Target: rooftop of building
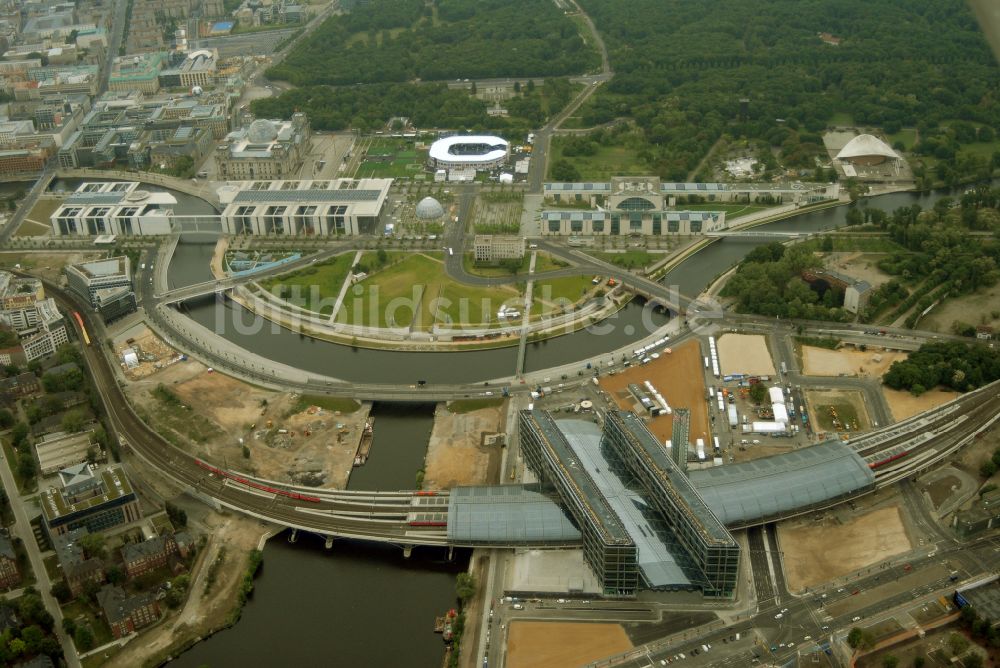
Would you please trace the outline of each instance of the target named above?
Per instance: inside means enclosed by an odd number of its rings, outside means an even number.
[[[62,490],[48,489],[41,494],[40,502],[44,516],[50,522],[69,514],[84,511],[132,494],[133,490],[122,468],[114,465],[103,470],[96,476],[100,481],[103,494],[92,496],[73,503],[71,498],[64,497]]]
[[[15,561],[17,560],[16,553],[14,549],[13,544],[9,537],[5,535],[0,535],[0,557],[2,557]]]
[[[124,562],[129,563],[139,560],[162,555],[166,550],[167,543],[170,538],[162,536],[156,536],[152,538],[138,543],[129,543],[122,546],[121,551]]]
[[[465,544],[473,543],[530,544],[545,542],[578,542],[581,538],[580,531],[575,527],[564,511],[547,496],[526,487],[513,485],[453,488],[449,496],[447,529],[449,541]]]
[[[960,590],[961,595],[971,604],[981,618],[985,618],[992,624],[1000,623],[1000,580],[994,579],[990,582],[970,589]]]
[[[692,583],[681,563],[684,557],[680,551],[674,550],[659,536],[661,528],[654,525],[650,505],[640,492],[629,488],[621,477],[615,472],[616,466],[606,458],[606,452],[601,449],[602,432],[599,426],[589,420],[556,420],[557,426],[566,436],[585,471],[597,482],[602,494],[618,517],[637,548],[637,562],[642,572],[644,580],[649,587],[656,588],[674,585],[685,586]]]
[[[737,464],[690,471],[688,475],[694,487],[727,526],[738,526],[755,522],[763,518],[785,515],[801,508],[807,508],[840,497],[853,495],[874,487],[874,473],[852,448],[838,440],[831,440],[817,445]]]
[[[692,519],[692,525],[698,529],[707,540],[719,544],[734,544],[734,539],[716,514],[694,487],[689,479],[667,455],[659,440],[650,433],[644,422],[632,412],[615,411],[608,414],[609,419],[620,419],[625,427],[627,432],[641,448],[642,455],[652,466],[648,467],[662,490],[677,497],[678,505]]]
[[[565,435],[547,411],[531,410],[522,412],[545,441],[545,445],[552,453],[555,459],[555,463],[561,470],[565,481],[574,488],[570,491],[575,495],[589,517],[594,528],[600,533],[606,544],[631,545],[633,542],[626,528],[611,507],[598,484],[580,464],[578,457]]]
[[[543,210],[542,215],[543,220],[565,220],[578,221],[591,220],[598,221],[609,220],[612,216],[621,213],[617,211],[557,210]],[[700,221],[717,220],[722,211],[680,211],[665,210],[648,212],[660,214],[665,221]]]
[[[156,600],[151,594],[146,592],[130,595],[122,588],[114,585],[106,584],[97,594],[97,600],[110,624],[118,623],[126,619],[136,610],[151,604]]]
[[[387,196],[393,180],[372,178],[360,179],[351,179],[344,178],[329,180],[275,181],[246,181],[233,183],[219,190],[220,199],[223,205],[236,204],[290,204],[369,203],[380,204]]]
[[[164,64],[166,54],[159,52],[151,52],[147,53],[116,57],[112,66],[111,81],[124,81],[146,79],[157,76]]]
[[[111,258],[73,265],[66,268],[75,270],[88,279],[112,277],[121,276],[127,278],[129,277],[130,262],[128,256],[118,256]]]

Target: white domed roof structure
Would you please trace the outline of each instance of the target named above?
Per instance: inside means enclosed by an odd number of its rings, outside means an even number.
[[[248,129],[247,136],[250,141],[254,143],[267,143],[273,141],[277,136],[278,130],[274,123],[265,119],[257,119],[251,123]]]
[[[863,165],[872,165],[879,164],[888,159],[897,160],[902,159],[890,146],[880,139],[870,134],[862,134],[852,139],[841,149],[835,158]]]
[[[415,209],[416,218],[423,220],[432,220],[437,219],[443,216],[445,212],[443,206],[434,198],[429,196],[422,199],[417,205]]]

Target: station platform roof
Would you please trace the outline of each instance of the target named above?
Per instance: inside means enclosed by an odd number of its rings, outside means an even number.
[[[838,440],[831,440],[817,445],[747,462],[688,471],[689,478],[707,504],[725,525],[731,528],[750,525],[828,503],[840,498],[848,498],[874,488],[874,473],[852,448]]]

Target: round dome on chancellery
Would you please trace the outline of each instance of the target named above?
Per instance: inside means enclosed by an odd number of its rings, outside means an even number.
[[[416,206],[415,213],[417,218],[423,220],[431,220],[439,218],[444,215],[443,205],[434,198],[429,196],[422,199]]]

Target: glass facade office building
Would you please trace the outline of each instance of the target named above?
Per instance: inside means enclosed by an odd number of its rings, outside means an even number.
[[[608,412],[602,430],[592,423],[575,420],[556,421],[545,411],[522,411],[520,415],[520,441],[526,462],[541,480],[555,488],[583,536],[585,559],[601,583],[606,596],[634,596],[636,589],[697,589],[709,597],[733,597],[738,577],[740,552],[738,544],[644,424],[632,413]]]

